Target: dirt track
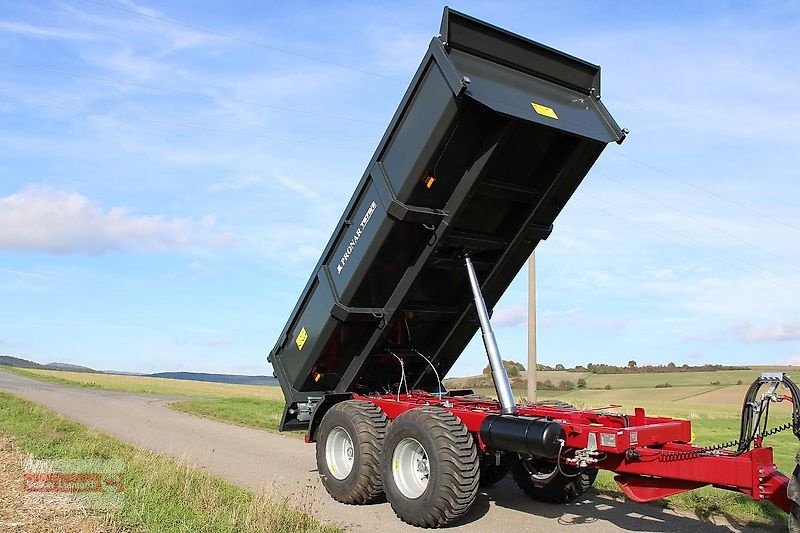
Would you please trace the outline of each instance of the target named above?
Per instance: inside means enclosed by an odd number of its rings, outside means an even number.
[[[340,524],[351,531],[386,533],[423,530],[407,526],[398,520],[387,503],[356,507],[336,503],[328,497],[318,480],[314,457],[314,447],[296,439],[266,432],[222,423],[176,412],[166,405],[174,399],[156,396],[76,388],[38,381],[0,371],[0,389],[37,402],[68,417],[133,444],[199,467],[242,486],[290,496],[310,502],[312,513],[324,521]],[[651,506],[622,503],[593,494],[569,505],[552,505],[535,502],[524,496],[508,479],[481,493],[466,518],[448,531],[469,532],[578,531],[599,533],[617,531],[717,533],[741,530],[725,525],[718,525]],[[744,531],[766,531],[757,529],[740,529]]]

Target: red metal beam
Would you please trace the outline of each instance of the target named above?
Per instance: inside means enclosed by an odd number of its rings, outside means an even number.
[[[758,442],[753,450],[740,455],[728,451],[706,452],[688,443],[691,439],[691,424],[688,420],[646,416],[643,409],[637,408],[632,416],[574,409],[563,406],[519,406],[519,416],[543,417],[561,423],[566,435],[565,448],[572,450],[590,448],[606,455],[595,467],[618,473],[615,479],[627,497],[634,501],[647,502],[707,485],[743,493],[758,501],[768,500],[789,513],[791,505],[786,493],[788,478],[775,468],[771,448],[762,448]],[[460,418],[470,432],[477,435],[478,447],[485,449],[478,432],[486,416],[500,414],[499,404],[494,400],[471,397],[443,397],[420,391],[413,391],[409,394],[356,397],[371,402],[382,409],[390,420],[411,409],[427,405],[436,405],[448,410]]]

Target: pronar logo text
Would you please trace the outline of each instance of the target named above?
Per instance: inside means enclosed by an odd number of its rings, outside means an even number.
[[[373,201],[369,206],[362,220],[356,230],[348,245],[338,263],[337,267],[337,274],[341,274],[342,271],[364,231],[371,218],[372,215],[377,207],[376,202]]]

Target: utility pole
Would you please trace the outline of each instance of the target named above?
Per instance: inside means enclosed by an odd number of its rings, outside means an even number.
[[[527,384],[527,398],[529,403],[535,402],[537,395],[537,353],[536,330],[536,283],[535,252],[533,252],[528,261],[528,323],[528,361]]]

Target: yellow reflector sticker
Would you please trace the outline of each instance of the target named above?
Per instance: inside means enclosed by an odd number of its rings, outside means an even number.
[[[537,114],[550,118],[558,120],[559,118],[555,112],[551,107],[546,106],[533,102],[530,103]]]
[[[305,343],[308,338],[308,335],[304,327],[303,327],[299,333],[295,341],[297,345],[299,350],[303,350],[302,349]]]

